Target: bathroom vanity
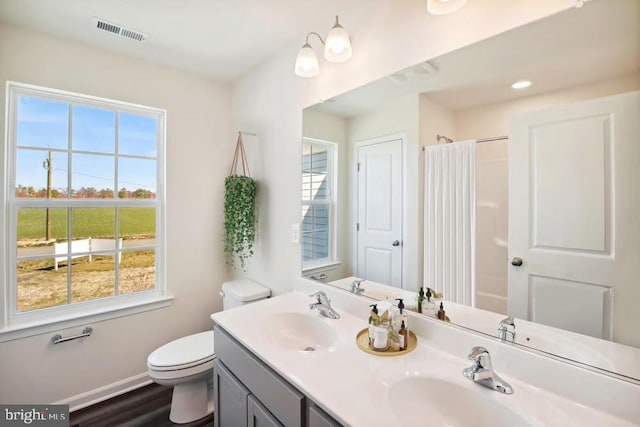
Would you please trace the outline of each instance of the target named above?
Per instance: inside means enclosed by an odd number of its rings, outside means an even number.
[[[217,355],[214,368],[215,422],[215,426],[267,426],[272,427],[287,426],[331,427],[341,425],[322,410],[308,397],[299,391],[220,327],[216,326],[214,331]]]
[[[214,314],[216,355],[214,390],[216,409],[216,426],[357,426],[386,425],[419,426],[429,425],[484,426],[576,426],[593,425],[630,427],[640,425],[640,386],[544,356],[432,319],[410,315],[410,328],[418,337],[418,348],[406,355],[385,358],[363,352],[356,345],[355,335],[367,324],[368,302],[340,289],[325,289],[341,319],[328,319],[309,309],[315,284],[306,284],[294,292],[235,309]],[[484,346],[491,355],[495,371],[513,387],[514,394],[507,395],[484,387],[466,378],[461,372],[474,363],[466,358],[474,346]]]

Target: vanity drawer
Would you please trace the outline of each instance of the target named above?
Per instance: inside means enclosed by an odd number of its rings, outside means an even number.
[[[303,395],[230,336],[223,329],[216,325],[214,328],[215,350],[216,355],[233,373],[280,422],[287,426],[298,426],[302,425],[305,407]]]

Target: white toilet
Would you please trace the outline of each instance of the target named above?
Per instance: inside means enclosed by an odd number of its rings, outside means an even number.
[[[174,387],[169,420],[175,423],[188,423],[204,417],[213,411],[213,402],[211,390],[213,361],[215,357],[213,331],[208,331],[180,338],[170,342],[158,348],[149,355],[147,360],[148,372],[151,379],[157,383]],[[223,310],[228,309],[264,299],[270,297],[270,289],[249,280],[235,280],[222,284]]]

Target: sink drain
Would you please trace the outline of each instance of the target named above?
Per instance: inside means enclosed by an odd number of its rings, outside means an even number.
[[[312,347],[308,346],[310,347],[305,347],[303,351],[308,352],[315,351],[315,349],[316,348]]]

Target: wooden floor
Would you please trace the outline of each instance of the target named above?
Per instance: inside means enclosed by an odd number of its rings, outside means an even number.
[[[77,411],[70,413],[70,427],[114,427],[118,426],[129,427],[163,427],[180,425],[190,427],[213,426],[213,414],[202,419],[188,424],[174,424],[169,419],[170,406],[172,393],[172,388],[163,386],[154,383],[149,385]]]

